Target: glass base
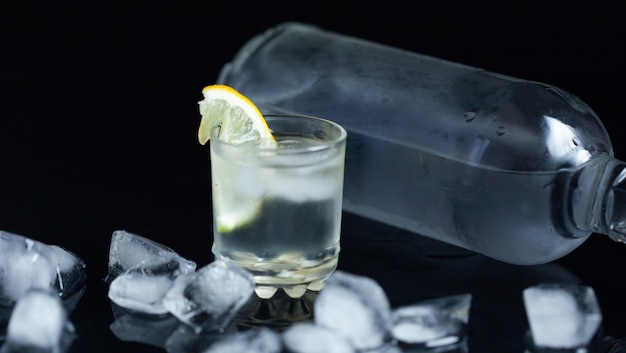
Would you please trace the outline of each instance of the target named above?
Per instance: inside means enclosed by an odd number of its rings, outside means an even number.
[[[232,253],[229,257],[213,252],[216,258],[228,259],[239,265],[252,274],[255,284],[255,293],[261,299],[270,299],[284,294],[293,299],[301,298],[308,292],[319,292],[325,285],[327,280],[337,267],[338,263],[338,247],[326,252],[326,257],[314,260],[307,259],[299,254],[285,254],[277,258],[260,258],[251,253],[243,252]]]
[[[246,328],[262,326],[277,329],[284,329],[296,323],[305,322],[312,322],[313,318],[313,306],[315,299],[318,295],[318,291],[306,290],[304,294],[298,298],[293,298],[286,293],[283,289],[278,289],[272,297],[265,299],[254,296],[248,301],[236,315],[234,320],[237,326]]]
[[[308,283],[295,285],[273,284],[268,284],[268,285],[257,282],[255,289],[256,295],[261,299],[270,299],[276,296],[284,294],[293,299],[297,299],[303,297],[308,292],[319,292],[325,285],[328,276],[326,276],[322,279]],[[278,294],[279,290],[284,293]],[[259,280],[258,279],[255,275],[255,280]]]

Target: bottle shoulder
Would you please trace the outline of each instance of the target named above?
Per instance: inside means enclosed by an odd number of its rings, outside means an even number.
[[[466,83],[466,87],[456,87],[443,97],[420,98],[423,102],[412,102],[407,98],[397,108],[390,104],[383,108],[378,104],[369,107],[354,105],[351,111],[338,112],[336,105],[330,104],[319,108],[316,112],[336,120],[348,130],[350,140],[364,142],[370,139],[383,140],[387,143],[401,145],[407,150],[430,154],[479,167],[514,172],[553,172],[565,169],[576,169],[584,165],[594,156],[600,154],[613,155],[610,139],[601,121],[585,103],[566,91],[539,83],[519,81],[490,83],[480,87]]]
[[[472,101],[479,107],[475,111],[462,113],[466,119],[460,119],[454,124],[455,144],[453,153],[467,153],[467,157],[460,155],[456,158],[468,158],[481,165],[487,167],[515,171],[542,172],[553,171],[566,168],[576,168],[586,163],[597,153],[613,154],[609,137],[602,123],[590,107],[572,94],[561,89],[535,82],[521,81],[511,82],[486,92],[481,96],[475,96]],[[457,94],[464,97],[471,94],[468,87],[464,87],[467,95]]]

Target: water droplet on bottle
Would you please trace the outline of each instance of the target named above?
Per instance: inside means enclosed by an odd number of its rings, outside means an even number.
[[[475,119],[476,115],[476,113],[474,112],[465,112],[464,115],[465,119],[466,118],[465,122],[467,123],[471,122]]]
[[[506,129],[502,126],[501,126],[497,128],[496,133],[498,136],[502,136],[506,134]]]

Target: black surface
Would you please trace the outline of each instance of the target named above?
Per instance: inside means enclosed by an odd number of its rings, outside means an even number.
[[[624,117],[625,13],[621,4],[569,2],[559,6],[528,2],[519,5],[508,2],[471,4],[441,1],[437,5],[420,1],[390,2],[373,1],[302,4],[294,2],[216,2],[130,1],[117,3],[78,1],[71,3],[45,2],[16,4],[2,11],[0,123],[0,229],[66,247],[82,256],[88,267],[88,289],[71,318],[79,334],[71,352],[135,349],[146,352],[162,350],[141,344],[122,342],[108,329],[113,319],[104,281],[111,232],[122,228],[164,243],[201,265],[210,262],[211,230],[209,164],[206,150],[198,145],[195,135],[199,120],[197,105],[202,87],[215,81],[219,70],[249,37],[283,21],[311,22],[329,29],[517,77],[549,83],[571,91],[588,103],[606,124],[617,156],[626,159],[626,142],[621,121]],[[613,337],[626,337],[626,292],[623,260],[626,248],[602,236],[594,236],[578,250],[553,264],[529,267],[506,265],[476,255],[444,261],[420,254],[419,238],[346,215],[340,268],[373,277],[381,283],[395,306],[423,298],[469,291],[475,294],[469,344],[471,352],[523,351],[526,326],[521,307],[521,290],[525,285],[556,278],[580,282],[594,287],[604,314],[603,333]]]

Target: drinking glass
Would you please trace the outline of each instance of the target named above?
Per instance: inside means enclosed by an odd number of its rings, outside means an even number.
[[[258,298],[269,299],[281,288],[290,298],[300,298],[308,291],[318,291],[322,289],[326,280],[336,268],[338,263],[346,138],[347,132],[337,123],[316,117],[296,115],[269,115],[264,117],[277,142],[277,147],[262,147],[257,143],[230,144],[219,138],[219,125],[211,131],[210,148],[214,235],[213,252],[216,258],[231,260],[251,272],[254,277]]]

